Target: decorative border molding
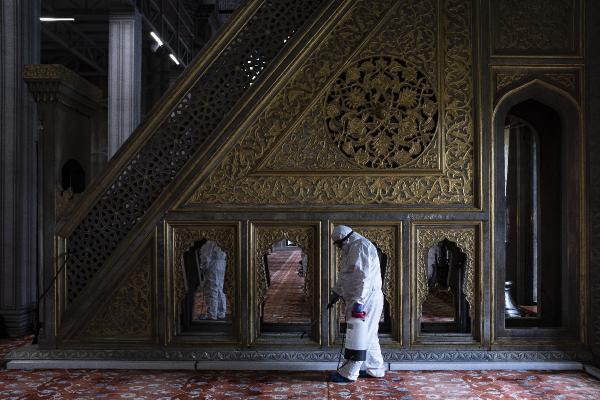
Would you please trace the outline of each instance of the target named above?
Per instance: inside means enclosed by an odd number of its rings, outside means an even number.
[[[111,350],[77,349],[40,350],[31,346],[23,347],[7,353],[6,360],[68,360],[72,359],[93,360],[166,361],[258,361],[313,362],[330,361],[338,361],[339,351],[272,351],[206,350],[181,349],[173,350]],[[471,350],[449,351],[411,350],[389,351],[383,350],[383,357],[386,362],[408,361],[413,362],[496,361],[506,361],[510,362],[521,361],[572,361],[589,362],[593,359],[591,353],[587,351],[493,351]]]

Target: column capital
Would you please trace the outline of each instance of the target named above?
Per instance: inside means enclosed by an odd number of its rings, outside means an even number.
[[[35,102],[39,104],[44,104],[60,102],[67,106],[75,109],[89,115],[93,113],[102,102],[102,91],[98,88],[74,72],[62,65],[56,64],[30,64],[23,67],[23,77]]]

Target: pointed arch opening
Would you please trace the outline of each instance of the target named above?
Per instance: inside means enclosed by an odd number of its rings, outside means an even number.
[[[580,112],[577,103],[565,92],[539,80],[534,80],[507,93],[499,102],[494,113],[493,131],[494,207],[494,272],[496,297],[495,312],[496,337],[564,335],[566,331],[575,332],[579,316],[577,298],[579,271],[581,198],[582,188]]]
[[[253,259],[251,273],[253,279],[250,293],[251,303],[250,321],[251,325],[250,343],[259,345],[268,344],[282,345],[299,344],[321,344],[320,268],[318,240],[319,224],[300,221],[292,224],[280,222],[262,222],[251,225]]]
[[[260,308],[261,316],[261,332],[309,332],[311,321],[311,301],[306,278],[310,273],[307,254],[297,243],[287,238],[274,243],[263,256],[263,265],[267,286],[266,295]]]

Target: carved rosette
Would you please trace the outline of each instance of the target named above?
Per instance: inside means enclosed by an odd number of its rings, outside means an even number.
[[[462,288],[469,306],[469,315],[474,319],[475,311],[476,286],[475,277],[476,275],[475,270],[478,259],[476,252],[476,231],[475,227],[463,228],[439,227],[423,228],[418,226],[416,237],[416,263],[415,267],[416,281],[416,306],[417,318],[421,318],[422,314],[422,307],[428,294],[427,271],[427,257],[429,249],[445,239],[454,242],[462,252],[466,255],[465,270],[465,279]]]
[[[255,304],[259,305],[264,303],[267,291],[266,269],[264,263],[264,256],[274,244],[282,240],[289,240],[295,243],[300,248],[307,257],[308,262],[304,288],[306,297],[311,305],[314,292],[314,244],[315,246],[314,228],[309,226],[305,227],[292,227],[290,228],[278,226],[257,226],[255,229],[255,237],[254,260],[256,279],[256,300]]]
[[[173,227],[173,234],[174,247],[173,262],[174,289],[176,304],[179,304],[185,297],[188,290],[195,290],[195,288],[188,288],[183,267],[184,255],[196,242],[204,239],[216,242],[223,251],[227,254],[226,263],[226,270],[224,284],[224,291],[226,295],[228,303],[233,307],[235,298],[235,260],[237,259],[236,248],[236,228],[232,226],[191,226],[187,227]]]
[[[397,241],[396,228],[393,226],[360,226],[352,225],[352,229],[369,240],[383,253],[387,256],[387,266],[384,277],[382,290],[387,301],[390,307],[390,313],[393,317],[395,313],[396,304],[395,300],[396,296],[396,271],[398,256],[399,252],[396,245]],[[336,276],[340,276],[341,270],[341,252],[336,247]]]
[[[438,114],[438,103],[435,91],[429,80],[417,67],[398,58],[379,55],[357,61],[339,75],[326,98],[324,106],[326,115],[325,122],[331,138],[340,151],[346,156],[362,167],[380,169],[399,168],[421,157],[432,142],[436,133]]]
[[[151,251],[146,250],[124,282],[112,295],[108,303],[104,305],[86,326],[80,337],[105,338],[133,338],[140,337],[147,338],[152,335],[152,324],[153,320],[152,309],[152,282],[151,278],[152,264],[152,258]]]
[[[246,129],[244,135],[196,190],[189,201],[194,205],[247,206],[267,204],[280,205],[431,205],[453,204],[474,205],[474,148],[472,50],[472,2],[467,0],[450,0],[434,4],[431,0],[419,1],[420,9],[434,10],[431,18],[415,19],[413,14],[404,11],[402,2],[394,3],[393,7],[385,0],[356,1],[350,12],[292,76],[284,87]],[[434,89],[440,81],[439,109],[443,148],[444,173],[411,175],[393,174],[364,174],[348,176],[342,167],[338,174],[322,174],[323,168],[305,171],[301,174],[271,173],[259,169],[266,158],[269,169],[274,170],[278,163],[268,158],[280,140],[314,115],[311,110],[315,102],[323,101],[330,88],[329,83],[339,76],[345,63],[374,54],[388,54],[416,65],[430,78]],[[426,52],[427,62],[419,61],[413,46],[430,48],[438,39],[431,34],[432,25],[441,27],[448,38],[438,45],[442,51],[439,58]],[[395,40],[398,35],[405,40],[394,54],[385,52],[387,40]],[[437,65],[438,76],[430,76],[430,72]],[[408,26],[418,35],[407,36]],[[299,150],[296,159],[303,155]]]

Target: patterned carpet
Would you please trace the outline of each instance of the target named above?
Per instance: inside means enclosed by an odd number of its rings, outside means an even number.
[[[421,323],[444,322],[453,322],[455,317],[454,318],[453,296],[450,292],[438,291],[429,294],[423,304]]]
[[[303,292],[304,278],[298,275],[298,269],[300,265],[302,254],[301,250],[278,250],[268,255],[268,262],[271,279],[271,285],[268,289],[265,300],[263,316],[263,321],[267,323],[311,323],[310,310]]]
[[[195,371],[75,370],[45,370],[25,371],[0,369],[0,399],[121,399],[125,398],[142,399],[401,399],[411,400],[432,399],[483,399],[590,399],[600,399],[600,382],[582,372],[474,371],[408,371],[388,372],[384,379],[361,378],[358,383],[347,384],[329,383],[326,372],[249,372]],[[0,340],[0,361],[10,349],[28,342],[30,338],[20,339]]]

